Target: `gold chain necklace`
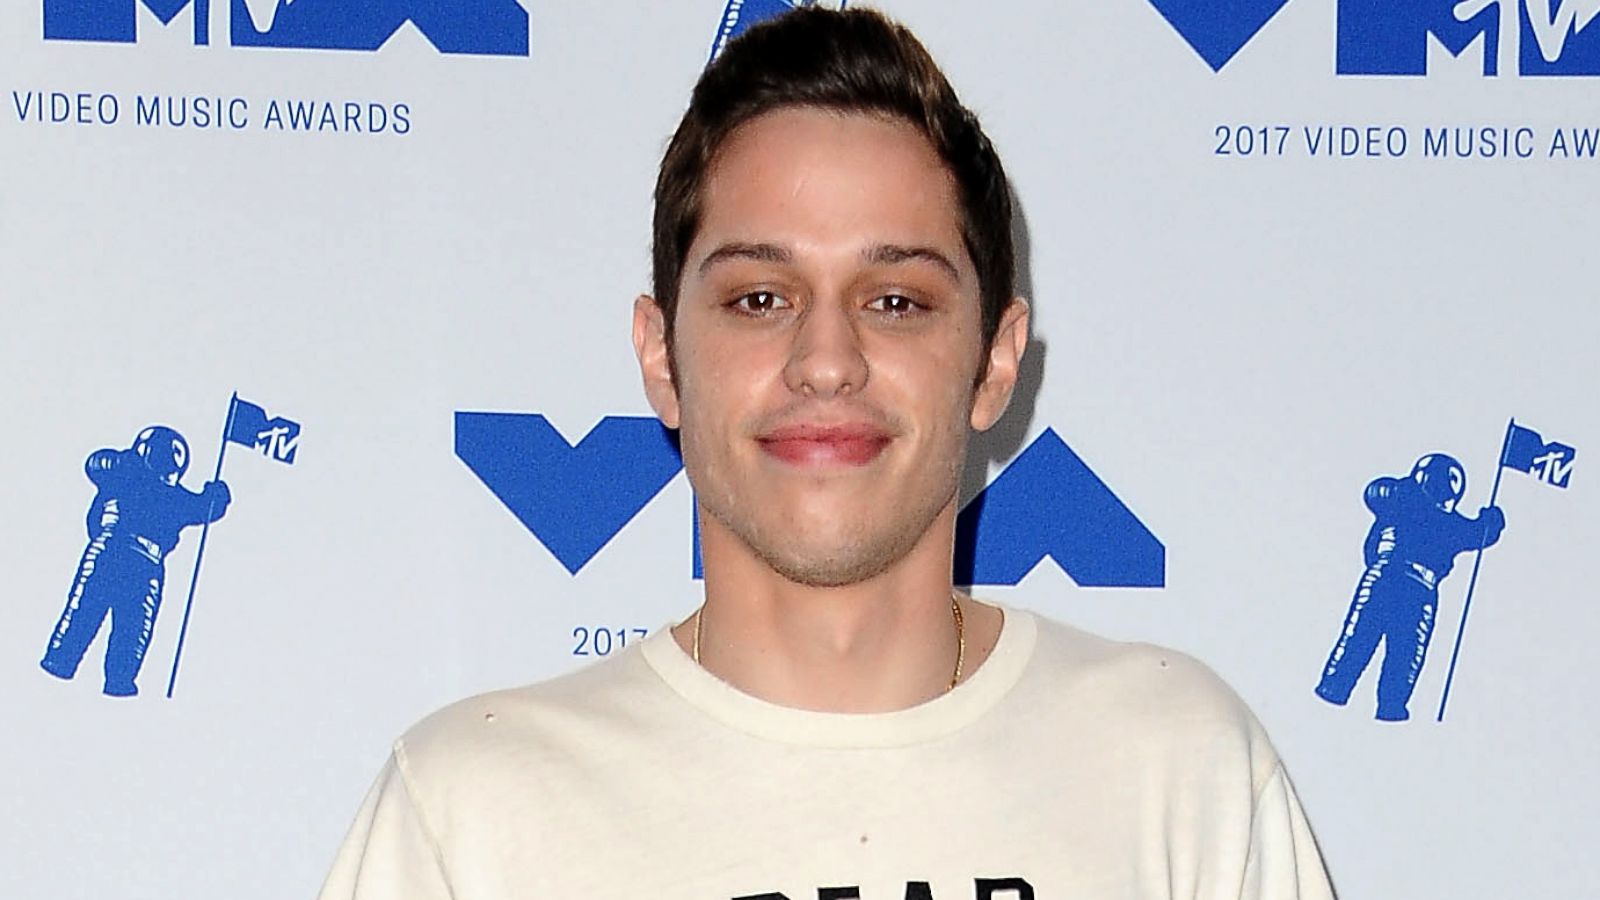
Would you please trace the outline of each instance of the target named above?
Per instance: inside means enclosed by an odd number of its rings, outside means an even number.
[[[953,690],[962,678],[965,651],[964,616],[956,595],[952,592],[951,601],[951,608],[958,641],[958,651],[952,676],[946,691]],[[694,663],[701,664],[702,623],[704,604],[695,611],[691,653]]]

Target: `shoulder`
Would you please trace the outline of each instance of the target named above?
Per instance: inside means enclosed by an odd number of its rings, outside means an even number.
[[[1235,691],[1207,665],[1183,652],[1147,643],[1114,641],[1040,616],[1032,679],[1035,708],[1072,719],[1114,745],[1144,757],[1167,757],[1185,764],[1242,764],[1248,768],[1258,789],[1277,765],[1277,757],[1256,717]]]
[[[633,643],[625,649],[589,666],[540,683],[473,696],[441,708],[406,730],[393,744],[394,790],[398,790],[448,858],[475,859],[496,847],[506,823],[514,821],[527,846],[562,846],[562,828],[592,812],[595,787],[654,772],[651,749],[681,734],[682,725],[673,725],[671,696]]]
[[[396,759],[409,781],[418,786],[477,782],[489,785],[506,773],[550,770],[553,765],[587,755],[609,743],[631,720],[661,704],[651,702],[650,692],[658,689],[648,675],[647,665],[635,649],[631,649],[578,670],[536,684],[477,695],[448,705],[417,722],[395,742]]]
[[[1173,713],[1179,712],[1232,719],[1250,716],[1237,694],[1209,667],[1186,653],[1149,643],[1119,641],[1102,637],[1064,623],[1036,615],[1038,635],[1037,663],[1049,670],[1054,677],[1075,683],[1076,688],[1114,696],[1119,702],[1139,710]]]

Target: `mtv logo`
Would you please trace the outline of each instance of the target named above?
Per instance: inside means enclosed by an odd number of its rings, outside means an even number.
[[[1574,461],[1571,453],[1560,450],[1555,450],[1533,458],[1530,474],[1537,479],[1554,486],[1562,488],[1567,487]]]
[[[299,439],[298,426],[279,425],[257,433],[254,448],[260,451],[266,456],[277,461],[291,463],[293,462]]]
[[[525,56],[529,53],[528,16],[516,0],[216,0],[228,4],[230,43],[234,46],[360,51],[376,51],[408,22],[442,53]],[[210,44],[211,0],[43,0],[43,32],[46,40],[134,43],[138,40],[138,5],[142,5],[163,25],[170,25],[185,8],[191,10],[195,45]]]
[[[1600,13],[1600,0],[1345,0],[1338,4],[1337,71],[1339,75],[1428,75],[1430,55],[1466,56],[1475,49],[1481,59],[1481,73],[1486,76],[1600,76],[1600,26],[1591,27]]]
[[[253,448],[269,459],[288,464],[294,463],[301,430],[300,424],[282,417],[269,417],[265,409],[258,405],[239,398],[235,395],[231,401],[225,433],[226,441]]]
[[[541,543],[574,575],[603,549],[683,468],[675,441],[655,418],[607,416],[576,444],[567,441],[542,414],[456,412],[455,454]],[[1165,546],[1052,429],[1047,429],[959,514],[954,579],[964,585],[1015,585],[1047,558],[1055,561],[1077,585],[1088,587],[1162,587],[1165,574]],[[701,575],[697,539],[692,574]]]
[[[809,7],[818,7],[837,10],[845,7],[847,0],[728,0],[709,59],[714,59],[720,54],[727,43],[755,24],[796,8]]]

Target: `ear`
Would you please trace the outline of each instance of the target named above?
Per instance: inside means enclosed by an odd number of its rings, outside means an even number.
[[[1007,407],[1016,384],[1021,360],[1028,343],[1029,307],[1024,298],[1016,297],[1010,301],[1003,313],[989,352],[987,371],[976,389],[970,419],[971,426],[977,431],[985,431],[996,423]]]
[[[666,427],[675,429],[679,427],[679,404],[666,337],[666,322],[664,312],[653,297],[642,295],[635,300],[632,329],[632,338],[648,402]]]

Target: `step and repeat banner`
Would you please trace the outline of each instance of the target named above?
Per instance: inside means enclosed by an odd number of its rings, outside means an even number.
[[[739,30],[790,5],[779,0],[588,3],[547,0],[25,0],[1,11],[0,352],[6,628],[0,630],[0,697],[15,729],[2,746],[0,896],[275,899],[313,895],[394,735],[439,704],[591,664],[692,611],[699,595],[691,498],[674,446],[648,413],[629,342],[631,299],[648,285],[650,197],[657,162],[699,70]],[[979,594],[1122,639],[1160,642],[1202,657],[1234,684],[1271,731],[1300,789],[1341,895],[1352,898],[1600,897],[1595,639],[1600,615],[1587,558],[1600,533],[1582,450],[1599,446],[1595,209],[1600,209],[1600,4],[1592,0],[884,1],[926,41],[1002,150],[1019,199],[1018,237],[1037,322],[1018,402],[971,459],[957,575]]]

